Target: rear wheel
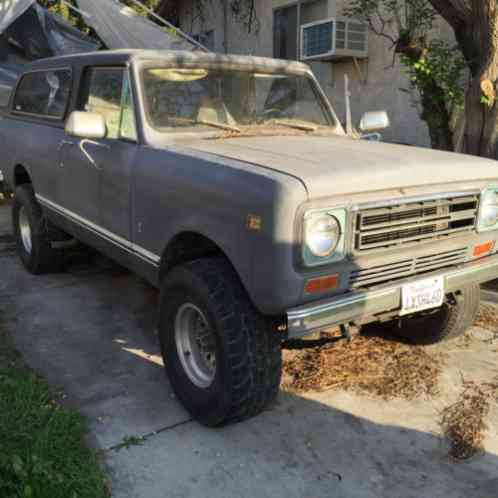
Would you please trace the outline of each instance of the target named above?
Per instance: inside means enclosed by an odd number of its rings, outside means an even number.
[[[224,259],[214,258],[194,261],[173,269],[166,277],[161,290],[159,332],[162,352],[166,370],[176,395],[193,416],[207,426],[218,426],[252,417],[263,411],[278,394],[281,376],[281,340],[277,331],[272,329],[272,321],[259,313],[252,304],[230,265]]]
[[[451,296],[447,297],[446,301],[440,309],[428,314],[406,318],[392,322],[386,325],[393,334],[407,341],[417,344],[428,345],[455,338],[461,335],[474,323],[479,309],[480,299],[480,288],[478,284],[472,284],[465,287]]]
[[[61,266],[61,251],[53,249],[51,244],[56,238],[58,231],[44,215],[42,210],[36,199],[31,185],[22,185],[16,189],[12,210],[13,229],[19,256],[25,267],[31,274],[41,274],[59,270]]]

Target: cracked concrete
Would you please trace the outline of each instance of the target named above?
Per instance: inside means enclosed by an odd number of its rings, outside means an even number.
[[[155,312],[157,292],[140,279],[101,258],[85,258],[72,262],[65,273],[40,277],[29,276],[22,268],[15,255],[10,232],[8,207],[0,205],[0,320],[13,337],[28,364],[66,394],[66,403],[79,409],[88,419],[91,442],[104,452],[112,483],[113,495],[118,498],[285,497],[366,497],[491,498],[498,494],[498,410],[494,404],[489,417],[484,454],[464,464],[454,464],[447,458],[447,443],[441,438],[438,424],[439,412],[459,395],[462,379],[484,381],[498,375],[498,345],[475,340],[465,349],[452,342],[446,349],[449,357],[440,384],[441,395],[434,399],[384,401],[336,391],[300,396],[282,392],[277,404],[260,416],[247,422],[219,430],[207,429],[192,421],[174,397],[162,367],[155,332]],[[139,444],[122,445],[126,438],[143,438]]]

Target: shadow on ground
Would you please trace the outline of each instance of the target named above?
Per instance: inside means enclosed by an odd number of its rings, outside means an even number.
[[[277,404],[260,416],[247,422],[219,430],[206,429],[193,422],[174,398],[162,368],[155,328],[157,292],[141,280],[104,259],[86,256],[70,262],[65,273],[43,277],[33,277],[24,272],[13,253],[12,240],[0,228],[0,319],[29,365],[66,393],[66,403],[79,409],[87,416],[94,444],[105,450],[115,497],[297,497],[431,497],[493,498],[498,490],[498,457],[490,451],[465,464],[455,464],[447,458],[447,443],[438,436],[437,408],[428,400],[386,402],[339,392],[304,396],[282,393]],[[141,444],[119,450],[111,449],[131,436],[139,437],[149,435]]]

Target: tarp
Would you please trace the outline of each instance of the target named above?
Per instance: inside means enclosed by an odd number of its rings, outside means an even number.
[[[148,19],[139,15],[131,8],[126,6],[117,0],[77,0],[78,5],[85,14],[85,22],[93,27],[100,38],[109,49],[119,49],[123,48],[142,49],[195,50],[201,48],[182,34],[176,34],[172,31],[167,31]]]
[[[63,19],[43,8],[33,0],[0,0],[0,107],[5,107],[8,102],[12,89],[25,64],[31,60],[52,56],[99,50],[100,44],[73,27]]]
[[[8,27],[17,19],[23,14],[35,3],[35,0],[0,0],[0,33],[3,33],[7,27]]]
[[[40,58],[99,50],[101,44],[73,27],[61,17],[51,13],[32,0],[0,0],[0,107],[6,106],[11,91],[24,63]],[[138,15],[134,10],[117,0],[76,0],[86,23],[93,28],[106,47],[110,49],[129,48],[148,49],[195,50],[204,48],[186,35],[164,22],[164,29],[148,19]]]
[[[4,31],[4,35],[21,47],[28,59],[33,59],[98,50],[100,43],[88,37],[72,26],[61,17],[53,14],[36,4],[31,6],[9,26]]]

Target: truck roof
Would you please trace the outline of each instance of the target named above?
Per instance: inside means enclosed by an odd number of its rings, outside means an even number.
[[[238,55],[227,55],[211,52],[191,51],[119,49],[121,50],[106,50],[47,58],[35,61],[26,66],[26,72],[36,69],[47,69],[70,65],[84,66],[93,65],[122,65],[134,62],[153,63],[172,65],[215,65],[225,69],[236,68],[254,70],[271,73],[296,73],[301,74],[310,72],[309,66],[300,62],[269,58]]]

